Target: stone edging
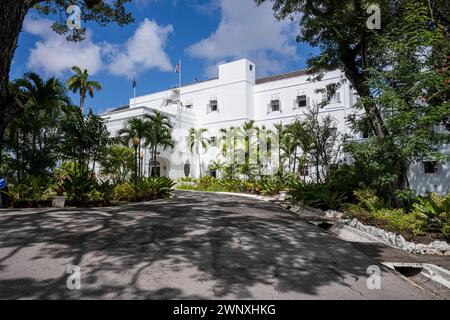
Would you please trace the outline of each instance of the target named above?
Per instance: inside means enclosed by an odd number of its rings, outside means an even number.
[[[429,254],[446,255],[450,255],[450,246],[447,242],[443,241],[435,241],[427,245],[423,244],[418,244],[411,242],[406,241],[403,236],[376,227],[364,225],[355,218],[353,219],[342,220],[342,222],[356,229],[370,234],[385,242],[386,242],[393,246],[412,253],[419,254]]]
[[[285,209],[300,215],[305,210],[324,218],[335,221],[369,234],[386,243],[392,246],[414,254],[450,255],[450,244],[445,241],[435,241],[427,245],[423,244],[418,244],[406,241],[403,236],[372,226],[365,225],[356,219],[344,219],[344,213],[331,210],[325,212],[321,210],[287,202],[285,198],[281,195],[270,199]]]

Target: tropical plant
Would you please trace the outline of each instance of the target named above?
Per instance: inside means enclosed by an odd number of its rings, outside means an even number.
[[[65,117],[65,113],[70,102],[63,84],[55,78],[51,78],[44,80],[34,73],[26,73],[24,77],[16,80],[11,85],[11,90],[19,97],[23,104],[23,109],[19,112],[14,120],[8,125],[4,139],[6,141],[5,150],[15,160],[9,163],[10,167],[15,173],[15,177],[18,182],[28,179],[31,176],[49,176],[52,169],[56,164],[59,154],[58,144],[61,133],[59,122]]]
[[[430,231],[439,232],[446,238],[450,240],[450,193],[446,196],[442,196],[435,193],[432,193],[425,197],[423,196],[418,196],[418,203],[413,204],[414,211],[418,212],[427,218],[427,226]]]
[[[0,190],[0,193],[6,194],[11,201],[14,207],[37,207],[43,204],[48,204],[49,200],[52,196],[52,192],[49,186],[49,182],[47,177],[41,177],[31,177],[26,181],[22,183],[14,183],[9,185],[8,191]]]
[[[137,175],[137,177],[141,178],[141,156],[140,158],[142,143],[143,145],[143,139],[146,138],[146,143],[148,134],[152,129],[150,124],[146,118],[132,118],[127,120],[125,127],[121,128],[117,133],[117,134],[124,145],[128,146],[133,139],[137,139],[137,154],[134,156],[138,159],[133,160],[138,162],[137,168],[139,168]]]
[[[148,177],[143,179],[138,183],[135,191],[136,193],[136,197],[141,201],[146,201],[164,198],[168,198],[171,195],[173,186],[175,185],[175,182],[171,179],[167,177]]]
[[[3,139],[6,126],[17,116],[22,107],[14,92],[8,88],[10,78],[9,77],[11,64],[17,47],[19,35],[24,24],[24,20],[28,13],[32,8],[34,14],[53,15],[58,12],[65,12],[69,4],[73,4],[73,1],[47,0],[34,0],[32,1],[0,1],[0,11],[2,14],[2,23],[0,23],[0,35],[9,35],[1,40],[0,51],[0,150],[3,150]],[[99,1],[88,0],[76,2],[82,9],[83,14],[81,16],[82,21],[99,22],[102,26],[115,21],[120,26],[126,25],[134,21],[132,15],[127,11],[126,4],[130,0],[104,1],[99,5],[93,5]],[[71,33],[67,36],[67,40],[74,41],[80,41],[85,39],[87,28],[75,28],[71,30],[67,27],[65,19],[56,19],[52,25],[52,29],[60,34],[64,34]],[[48,32],[51,32],[49,25]]]
[[[79,92],[80,98],[80,109],[82,114],[84,114],[84,105],[87,93],[92,98],[94,95],[94,91],[99,91],[103,88],[100,83],[96,81],[89,80],[89,75],[87,70],[85,69],[82,71],[78,66],[73,66],[72,70],[74,74],[67,80],[67,85],[69,90],[70,90],[74,93]]]
[[[104,157],[101,160],[101,174],[111,179],[114,184],[120,184],[125,182],[130,176],[133,171],[134,161],[134,153],[132,149],[128,147],[117,145],[113,145],[108,147]]]
[[[169,118],[165,115],[158,111],[154,111],[153,114],[145,116],[149,123],[149,130],[146,131],[145,135],[146,143],[145,145],[149,147],[151,151],[151,157],[152,161],[149,163],[153,165],[152,176],[156,175],[157,157],[159,147],[163,148],[164,150],[168,148],[172,148],[175,146],[175,142],[172,137],[173,126],[172,125]]]
[[[134,187],[130,184],[126,182],[124,182],[116,185],[112,193],[112,197],[114,200],[121,201],[131,201],[136,198],[136,195]]]
[[[199,175],[201,179],[202,177],[202,166],[201,153],[202,151],[207,149],[210,142],[209,138],[207,136],[208,132],[207,129],[203,128],[195,129],[196,128],[191,128],[188,133],[187,142],[189,146],[191,152],[197,154],[199,163]]]
[[[343,70],[346,78],[330,84],[323,91],[325,98],[321,105],[327,105],[343,83],[348,80],[359,97],[356,107],[362,110],[363,117],[355,117],[348,119],[356,127],[360,119],[370,124],[371,136],[368,143],[360,147],[372,152],[376,151],[375,158],[382,169],[388,173],[390,193],[408,188],[408,166],[415,160],[425,157],[430,157],[437,160],[442,159],[442,153],[436,150],[435,146],[450,138],[436,132],[435,125],[445,122],[450,115],[448,83],[450,79],[448,54],[450,50],[448,23],[448,13],[444,13],[448,6],[442,1],[393,1],[389,0],[377,1],[380,12],[380,23],[383,27],[375,30],[367,26],[371,13],[368,7],[374,3],[366,0],[358,1],[300,0],[275,0],[272,5],[276,15],[280,20],[300,13],[299,27],[301,31],[297,40],[322,49],[318,55],[307,60],[308,70],[317,79],[321,79],[326,71]],[[267,0],[254,0],[259,5]],[[368,149],[375,147],[374,151]]]

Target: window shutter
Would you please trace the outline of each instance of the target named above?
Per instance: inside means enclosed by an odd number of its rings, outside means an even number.
[[[340,92],[336,92],[336,97],[337,103],[341,103],[341,101]]]
[[[293,110],[296,110],[298,107],[298,96],[295,100],[294,98],[293,105]]]
[[[278,100],[279,106],[279,112],[282,113],[282,105],[281,100]]]
[[[307,97],[307,107],[310,107],[310,97]]]
[[[210,112],[210,105],[211,104],[207,103],[206,108],[206,114],[209,114]]]
[[[271,102],[270,101],[267,105],[267,114],[270,114],[272,110]]]

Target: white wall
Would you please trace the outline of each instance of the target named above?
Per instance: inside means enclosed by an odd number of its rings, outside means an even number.
[[[340,71],[327,73],[321,81],[311,82],[308,75],[293,77],[257,84],[255,76],[257,66],[249,60],[243,59],[238,61],[220,65],[218,78],[180,87],[182,105],[192,104],[193,108],[189,109],[183,108],[180,115],[176,104],[164,106],[163,101],[171,96],[173,90],[167,90],[130,99],[130,109],[104,114],[103,117],[108,119],[107,126],[113,135],[124,125],[127,119],[149,113],[153,110],[159,110],[167,114],[175,125],[173,136],[177,142],[175,150],[162,151],[160,156],[162,160],[169,160],[170,164],[167,173],[175,178],[184,176],[184,164],[188,161],[191,165],[191,176],[198,176],[198,157],[190,152],[186,143],[186,138],[189,128],[208,128],[209,135],[219,137],[220,128],[241,127],[246,121],[255,120],[255,126],[264,126],[269,130],[277,123],[289,124],[297,118],[303,118],[304,108],[295,108],[297,95],[307,95],[310,105],[322,101],[322,94],[314,92],[318,89],[324,89],[329,84],[340,82],[345,78]],[[419,163],[411,168],[410,177],[411,187],[421,193],[428,191],[434,191],[444,193],[450,188],[450,167],[448,163],[440,165],[437,174],[423,174],[423,165]],[[322,117],[330,114],[336,119],[338,131],[342,133],[350,133],[345,119],[349,113],[356,111],[352,108],[358,98],[350,86],[349,81],[344,81],[340,89],[340,102],[330,103],[319,112]],[[201,157],[205,174],[209,162],[218,158],[218,149],[210,148],[209,152]],[[281,111],[268,113],[267,108],[271,99],[277,97],[281,103]],[[213,99],[218,101],[218,111],[207,112],[208,103]],[[149,159],[146,153],[146,164]]]

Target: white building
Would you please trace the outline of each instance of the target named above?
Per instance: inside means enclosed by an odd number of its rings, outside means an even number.
[[[255,75],[256,67],[251,61],[244,59],[219,66],[219,74],[217,78],[182,86],[179,90],[167,90],[130,99],[129,106],[122,107],[103,114],[108,129],[114,137],[117,131],[125,125],[128,118],[139,117],[157,110],[169,116],[174,126],[173,136],[176,141],[175,150],[162,150],[157,159],[160,165],[160,174],[176,178],[188,175],[197,177],[199,173],[198,157],[190,152],[185,139],[190,128],[207,128],[210,137],[219,137],[221,128],[239,127],[249,120],[254,120],[256,126],[270,128],[277,123],[287,124],[302,116],[306,106],[321,102],[323,97],[315,91],[324,88],[328,85],[346,79],[341,71],[327,73],[321,81],[316,82],[308,81],[309,77],[304,71],[299,71],[257,79]],[[420,192],[430,191],[445,192],[450,188],[450,168],[449,163],[430,168],[430,164],[419,163],[412,168],[410,180],[412,188]],[[353,107],[356,102],[355,92],[351,89],[349,81],[344,81],[333,100],[321,111],[321,115],[330,114],[337,120],[337,129],[342,133],[352,134],[345,121],[346,116],[353,111]],[[214,148],[202,158],[203,172],[207,172],[208,163],[218,157],[219,150]],[[150,156],[147,149],[144,156],[144,174],[148,176]],[[358,134],[354,139],[363,139],[362,134]]]

